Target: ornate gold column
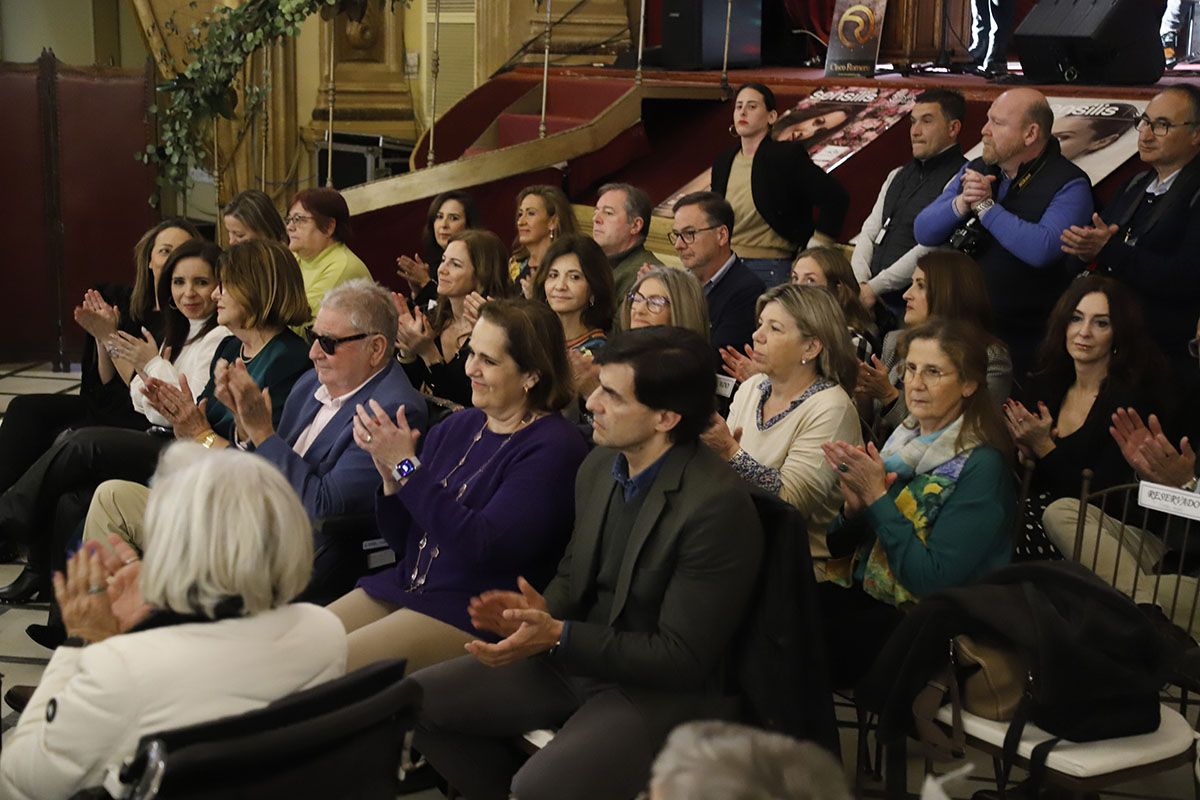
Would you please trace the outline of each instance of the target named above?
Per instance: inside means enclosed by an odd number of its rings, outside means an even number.
[[[334,25],[334,127],[336,131],[377,134],[412,140],[416,138],[412,99],[404,69],[403,14],[400,7],[393,13],[388,5],[371,2],[361,22],[352,22],[344,15],[321,21],[320,62],[324,66],[329,60],[329,26]],[[309,127],[313,140],[321,140],[328,125],[329,81],[324,68]]]
[[[249,188],[264,188],[281,209],[297,189],[296,179],[308,168],[299,163],[305,148],[301,147],[294,87],[296,66],[294,41],[288,40],[259,50],[248,60],[236,87],[239,98],[237,117],[233,120],[217,119],[220,172],[218,201],[221,206],[239,192]],[[248,117],[246,86],[261,87],[264,93],[258,112]]]

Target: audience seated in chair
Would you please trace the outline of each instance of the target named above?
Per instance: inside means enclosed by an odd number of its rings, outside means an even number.
[[[1200,308],[1200,273],[1195,266],[1200,256],[1200,225],[1196,224],[1200,201],[1200,88],[1184,81],[1165,89],[1153,98],[1137,124],[1139,157],[1150,169],[1135,176],[1091,222],[1070,227],[1062,233],[1062,249],[1086,264],[1094,262],[1098,271],[1109,274],[1128,285],[1143,306],[1148,333],[1171,362],[1177,377],[1193,377],[1185,344]]]
[[[0,789],[11,799],[65,797],[82,788],[101,785],[108,770],[119,769],[144,734],[257,709],[276,699],[339,676],[345,671],[345,632],[331,612],[312,605],[288,603],[307,586],[313,553],[306,514],[281,473],[260,459],[234,450],[214,453],[193,444],[179,444],[164,454],[148,508],[145,559],[115,537],[113,553],[91,543],[80,549],[54,583],[70,639],[55,651],[38,687],[0,755]]]
[[[1200,532],[1193,521],[1186,541],[1183,536],[1188,521],[1182,518],[1165,519],[1162,514],[1137,512],[1123,522],[1088,504],[1080,551],[1084,564],[1140,603],[1158,603],[1173,622],[1200,640],[1200,615],[1194,616],[1196,553],[1200,543]],[[1197,458],[1189,436],[1184,437],[1175,445],[1167,436],[1156,414],[1152,414],[1144,421],[1135,408],[1119,408],[1112,414],[1110,431],[1125,460],[1139,479],[1189,491],[1197,492]],[[1066,496],[1049,504],[1042,518],[1046,535],[1065,556],[1072,557],[1076,545],[1079,499]]]
[[[60,568],[69,539],[76,534],[82,516],[54,514],[60,498],[80,490],[89,492],[106,478],[147,482],[160,451],[170,442],[171,436],[117,428],[97,427],[81,429],[59,439],[0,499],[0,531],[29,545],[29,562],[17,581],[0,590],[0,599],[12,601],[27,599],[42,587],[52,568]],[[235,246],[220,256],[216,291],[217,322],[234,332],[218,345],[212,366],[242,360],[253,380],[271,394],[272,424],[277,424],[287,396],[298,377],[310,367],[304,342],[285,326],[306,323],[309,312],[296,259],[280,244],[266,240],[251,240]],[[193,387],[182,373],[179,387],[151,377],[146,386],[147,400],[172,427],[174,438],[197,441],[208,447],[226,447],[234,438],[234,413],[214,395],[214,384]]]
[[[270,197],[263,191],[256,189],[246,189],[234,196],[222,209],[222,218],[229,245],[232,246],[253,239],[268,239],[287,245],[289,241],[287,230],[283,220]]]
[[[743,264],[730,245],[734,227],[734,212],[729,203],[721,196],[712,192],[696,192],[682,196],[673,206],[674,222],[668,236],[684,268],[693,274],[701,284],[706,300],[710,325],[710,342],[717,353],[728,346],[739,352],[749,343],[755,327],[755,303],[766,287],[761,280]]]
[[[280,469],[312,519],[372,514],[380,479],[370,456],[352,442],[356,406],[375,401],[391,419],[402,407],[410,429],[423,432],[426,428],[426,405],[393,358],[392,332],[396,327],[397,313],[389,291],[369,280],[357,279],[338,285],[325,296],[312,329],[314,341],[309,354],[315,369],[301,376],[288,396],[276,431],[269,403],[241,361],[217,370],[215,396],[233,411],[243,448],[252,450]],[[140,517],[146,506],[148,491],[144,485],[126,481],[107,481],[98,487],[84,525],[84,539],[104,542],[115,531],[137,549],[142,547]],[[313,546],[319,555],[314,576],[316,583],[343,580],[337,545],[319,534]],[[334,591],[340,595],[360,576],[356,574]],[[367,525],[362,538],[373,538],[372,525]]]
[[[615,296],[618,302],[628,294],[643,267],[661,265],[661,260],[644,246],[650,231],[652,204],[648,195],[640,188],[624,183],[609,183],[600,187],[593,217],[592,238],[603,249],[611,267]]]
[[[802,742],[784,735],[728,722],[702,721],[683,724],[672,731],[651,769],[649,800],[766,800],[771,797],[792,800],[850,800],[851,796],[841,765],[826,751],[812,742]]]
[[[1013,369],[1007,346],[993,336],[992,316],[982,272],[970,257],[949,249],[937,249],[920,256],[913,271],[912,283],[904,293],[905,310],[903,324],[912,328],[934,318],[962,321],[975,327],[984,335],[987,348],[987,392],[998,409],[1008,398],[1013,384]],[[880,440],[884,440],[908,416],[903,387],[904,367],[898,353],[898,343],[903,331],[890,331],[883,339],[882,359],[874,357],[860,363],[856,394],[862,414]]]
[[[576,483],[575,531],[555,578],[541,595],[525,582],[518,591],[493,591],[471,600],[470,617],[480,632],[504,637],[501,642],[472,641],[468,656],[417,672],[412,678],[425,689],[425,705],[413,744],[452,785],[472,799],[519,797],[524,800],[629,798],[646,785],[654,755],[669,731],[682,721],[736,715],[738,703],[723,690],[732,664],[731,641],[743,621],[759,570],[763,535],[746,485],[698,439],[713,410],[716,359],[703,337],[683,329],[654,327],[617,334],[598,355],[601,385],[589,399],[598,446],[581,466]],[[562,726],[552,743],[516,770],[509,740],[531,729]]]
[[[856,363],[845,333],[847,323],[834,297],[826,289],[813,286],[781,285],[768,290],[758,300],[759,325],[753,336],[755,364],[760,371],[742,384],[735,395],[727,420],[716,416],[702,439],[745,480],[799,508],[808,520],[815,574],[823,580],[828,553],[824,530],[842,505],[837,476],[826,464],[821,445],[837,439],[861,447],[862,441],[858,415],[850,396],[856,376]]]
[[[514,293],[506,268],[507,253],[499,237],[487,230],[466,230],[454,235],[447,244],[437,271],[437,304],[429,315],[414,303],[412,309],[403,299],[396,298],[400,313],[397,344],[399,358],[414,385],[425,388],[430,394],[461,406],[470,405],[472,389],[464,368],[468,353],[464,345],[477,320],[479,306],[487,300],[507,297]]]
[[[406,280],[409,286],[411,301],[415,307],[428,311],[435,305],[438,297],[438,270],[442,262],[445,250],[452,238],[465,230],[481,228],[480,214],[470,194],[464,191],[451,190],[437,195],[430,204],[421,237],[423,254],[401,255],[396,259],[398,275]]]
[[[835,557],[848,556],[828,563],[829,582],[820,585],[834,685],[852,685],[864,672],[901,617],[900,609],[935,591],[966,584],[1010,560],[1015,495],[1010,465],[1011,441],[985,387],[987,358],[984,334],[963,322],[935,319],[906,331],[900,343],[908,417],[879,450],[869,444],[865,450],[840,440],[823,446],[829,465],[839,472],[844,509],[829,527],[829,548]]]
[[[516,221],[517,235],[509,262],[509,278],[522,295],[531,299],[533,276],[542,263],[547,250],[558,236],[578,233],[578,227],[570,201],[560,187],[546,185],[532,185],[521,190],[517,197]]]
[[[562,325],[568,351],[581,356],[602,346],[611,328],[615,311],[612,275],[603,251],[595,242],[580,233],[559,237],[547,250],[533,280],[533,299],[546,303],[557,315]]]
[[[708,339],[710,332],[707,306],[701,285],[692,272],[663,266],[653,266],[641,272],[628,293],[622,298],[614,330],[623,331],[655,326],[673,326],[690,330]]]
[[[342,195],[332,188],[318,187],[300,191],[292,200],[288,215],[285,219],[290,248],[298,260],[311,313],[310,319],[315,318],[322,299],[328,291],[344,281],[360,278],[371,279],[369,270],[360,258],[348,247],[353,238],[348,207]]]
[[[128,385],[133,408],[155,426],[168,429],[171,423],[150,405],[145,394],[146,379],[156,379],[177,386],[183,376],[190,386],[206,386],[210,378],[212,361],[219,344],[233,334],[216,317],[216,302],[213,296],[221,250],[217,245],[194,239],[182,244],[173,251],[162,270],[157,292],[163,325],[160,347],[146,332],[137,337],[120,330],[110,337],[105,347],[116,363],[127,364],[135,371]]]
[[[355,441],[373,460],[384,485],[376,504],[378,528],[398,556],[396,568],[361,579],[357,588],[329,606],[348,630],[350,669],[387,658],[404,657],[413,670],[462,654],[463,645],[475,639],[467,611],[468,599],[486,590],[515,587],[520,575],[541,588],[549,580],[569,534],[575,473],[587,449],[580,433],[558,413],[572,397],[561,324],[542,302],[510,299],[486,303],[471,338],[465,369],[472,382],[472,408],[456,412],[433,428],[419,459],[416,454],[417,434],[400,414],[394,420],[379,404],[359,405],[355,422]]]
[[[820,286],[828,289],[834,296],[843,313],[852,353],[863,361],[879,350],[878,331],[871,316],[862,305],[850,265],[841,251],[835,248],[818,247],[800,251],[791,267],[789,283],[797,285]],[[741,383],[747,381],[757,370],[753,357],[753,348],[748,345],[741,354],[732,347],[722,348],[723,370]]]
[[[1133,475],[1108,431],[1113,413],[1119,408],[1132,407],[1142,415],[1167,408],[1158,390],[1166,385],[1167,367],[1144,331],[1140,313],[1125,288],[1110,278],[1090,276],[1076,280],[1060,299],[1049,319],[1047,335],[1039,350],[1038,368],[1020,394],[1026,402],[1010,401],[1003,408],[1007,425],[1024,460],[1035,462],[1030,495],[1022,512],[1025,518],[1016,548],[1017,559],[1057,557],[1042,531],[1041,519],[1048,505],[1061,497],[1078,498],[1082,469],[1093,470],[1093,491],[1131,481]]]
[[[53,443],[57,436],[66,430],[90,426],[107,426],[144,430],[148,423],[144,416],[132,408],[126,381],[122,380],[103,344],[118,330],[142,338],[144,328],[154,337],[161,336],[160,314],[157,308],[157,280],[169,256],[176,246],[201,236],[191,222],[180,219],[167,219],[145,232],[134,248],[134,286],[105,285],[89,290],[74,311],[75,322],[85,331],[81,362],[81,385],[79,394],[25,395],[12,397],[4,416],[6,424],[0,427],[0,492],[7,491]],[[121,373],[132,376],[132,368]]]
[[[582,406],[595,383],[598,370],[593,361],[593,353],[604,344],[612,328],[615,309],[613,278],[608,261],[599,245],[582,234],[573,234],[560,237],[551,245],[533,279],[533,299],[548,304],[562,323],[576,397],[566,410],[567,418],[587,420],[587,415]]]

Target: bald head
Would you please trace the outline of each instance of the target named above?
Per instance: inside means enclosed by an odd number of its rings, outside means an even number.
[[[1052,134],[1053,114],[1044,95],[1031,88],[1021,87],[1005,91],[993,103],[988,112],[988,120],[983,129],[984,160],[988,163],[1000,165],[1006,173],[1013,174],[1018,166],[1041,153]]]
[[[1054,120],[1053,113],[1045,96],[1034,88],[1020,87],[1005,91],[996,102],[1007,97],[1018,112],[1024,125],[1038,125],[1037,139],[1044,144],[1050,138]]]

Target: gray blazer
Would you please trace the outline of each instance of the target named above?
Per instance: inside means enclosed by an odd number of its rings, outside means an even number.
[[[728,648],[745,615],[758,576],[764,535],[747,487],[725,462],[698,442],[673,447],[647,493],[627,544],[607,625],[584,622],[600,565],[600,541],[604,517],[614,483],[611,473],[616,451],[598,447],[583,462],[576,480],[576,518],[574,534],[545,595],[552,616],[570,621],[568,639],[554,657],[569,673],[619,684],[661,736],[680,721],[705,716],[722,716],[728,714],[724,669]]]

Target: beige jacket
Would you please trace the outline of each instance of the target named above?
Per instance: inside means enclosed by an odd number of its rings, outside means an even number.
[[[120,635],[86,647],[61,647],[56,650],[33,697],[0,754],[0,796],[13,800],[66,798],[80,789],[102,785],[109,770],[119,770],[123,761],[133,755],[141,736],[258,709],[277,699],[343,675],[346,661],[346,636],[342,624],[329,610],[308,604],[294,604],[249,617],[212,622],[173,625]]]

